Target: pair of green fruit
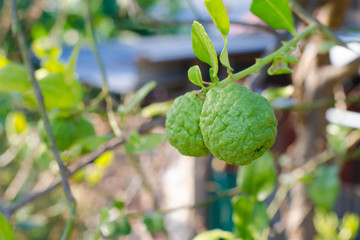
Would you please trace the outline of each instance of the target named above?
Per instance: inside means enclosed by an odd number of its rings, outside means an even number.
[[[179,97],[175,100],[168,112],[166,122],[166,134],[169,141],[183,155],[199,157],[207,155],[211,153],[220,160],[223,160],[229,164],[243,165],[248,164],[261,156],[274,144],[277,132],[277,120],[271,107],[269,102],[262,96],[251,91],[246,88],[235,83],[231,83],[226,85],[219,84],[213,87],[204,95],[205,101],[199,97],[199,91],[193,91]]]

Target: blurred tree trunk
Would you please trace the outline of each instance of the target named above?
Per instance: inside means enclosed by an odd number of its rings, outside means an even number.
[[[293,74],[293,83],[296,90],[295,97],[299,103],[309,103],[315,100],[326,98],[327,99],[333,98],[333,88],[337,81],[328,72],[330,70],[334,72],[338,70],[331,67],[328,54],[323,54],[319,53],[321,43],[325,38],[317,35],[312,37],[306,45],[302,56]],[[321,108],[312,110],[300,112],[297,115],[296,129],[297,135],[297,139],[293,147],[293,166],[298,167],[304,164],[312,157],[326,149],[326,123],[325,114],[326,108]],[[314,208],[307,196],[305,183],[298,183],[290,190],[290,200],[287,213],[285,217],[285,225],[287,239],[296,240],[312,240],[316,232],[313,225]],[[316,16],[326,27],[335,28],[340,26],[349,2],[348,0],[329,0],[319,6],[316,11]],[[305,5],[306,0],[301,2]]]

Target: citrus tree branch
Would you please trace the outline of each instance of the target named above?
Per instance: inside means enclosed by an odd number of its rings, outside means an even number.
[[[83,157],[78,161],[69,167],[69,172],[66,176],[67,179],[83,168],[88,165],[93,163],[100,155],[109,150],[115,148],[119,146],[125,142],[125,140],[121,138],[115,138],[110,140],[104,145],[100,147],[96,150]],[[20,208],[29,203],[52,192],[54,190],[61,185],[62,180],[59,179],[54,183],[45,189],[28,195],[22,198],[8,207],[3,207],[2,212],[7,213],[11,215]],[[71,205],[71,209],[75,206]]]
[[[28,74],[30,80],[35,94],[38,105],[39,111],[44,123],[45,128],[49,142],[50,147],[59,167],[62,180],[62,184],[67,198],[70,202],[74,202],[75,200],[71,192],[67,179],[68,170],[64,165],[60,156],[51,126],[50,124],[45,106],[43,95],[40,88],[35,76],[34,72],[34,68],[31,61],[30,56],[29,50],[26,45],[25,39],[17,15],[16,0],[11,0],[12,13],[13,29],[15,35],[16,35],[19,45],[22,57],[24,61]]]
[[[88,34],[90,38],[92,48],[101,73],[102,79],[102,91],[99,96],[99,97],[95,99],[98,101],[105,97],[106,107],[109,123],[114,133],[117,137],[121,137],[121,131],[117,123],[115,115],[113,111],[113,106],[112,99],[109,92],[108,81],[104,65],[99,53],[98,46],[95,38],[95,34],[93,29],[90,11],[90,0],[86,0],[85,3],[85,22]]]
[[[317,25],[310,25],[307,27],[300,33],[288,41],[284,43],[282,47],[267,56],[263,58],[257,59],[255,63],[249,67],[237,73],[229,75],[227,78],[220,82],[220,84],[227,84],[245,77],[251,74],[259,72],[263,67],[270,63],[277,57],[283,53],[287,52],[293,47],[302,39],[306,37],[312,33],[317,29]]]

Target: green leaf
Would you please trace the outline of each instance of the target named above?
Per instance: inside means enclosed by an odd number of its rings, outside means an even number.
[[[27,92],[31,89],[31,85],[29,80],[28,79],[28,75],[26,70],[24,66],[19,64],[10,62],[6,65],[0,69],[0,91],[5,92],[16,92],[23,93]]]
[[[113,203],[114,207],[121,211],[122,210],[123,210],[125,206],[125,202],[120,200],[114,200]]]
[[[65,74],[65,82],[67,85],[71,85],[75,80],[75,71],[77,59],[80,47],[80,43],[78,43],[74,48],[69,61],[67,67]]]
[[[200,69],[198,65],[194,65],[196,66],[192,66],[188,71],[188,77],[191,82],[196,85],[202,87],[204,87],[201,73]]]
[[[239,196],[232,199],[233,211],[234,233],[235,231],[236,236],[242,239],[250,240],[267,239],[266,237],[268,233],[269,219],[267,213],[265,204],[254,199],[248,196]]]
[[[100,236],[100,230],[102,226],[103,226],[105,222],[109,217],[109,213],[110,209],[107,207],[103,207],[100,212],[100,221],[98,226],[97,227],[96,232],[95,230],[94,240],[98,240]]]
[[[296,33],[292,16],[288,3],[288,0],[253,0],[250,9],[253,14],[257,16],[270,26],[275,29],[284,29],[290,32],[295,35]]]
[[[317,207],[321,208],[325,210],[329,210],[333,209],[337,199],[340,188],[340,182],[338,174],[339,170],[337,166],[333,165],[334,166],[322,166],[318,168],[315,173],[315,180],[308,185],[308,193],[310,198],[315,205]]]
[[[234,234],[232,232],[224,231],[219,229],[216,229],[208,231],[198,234],[195,238],[192,239],[195,240],[234,240],[236,239]]]
[[[161,134],[148,134],[144,136],[142,136],[137,132],[135,131],[131,133],[129,138],[125,145],[125,149],[128,154],[137,154],[146,152],[154,148],[163,143],[166,139],[165,135]]]
[[[154,233],[163,232],[165,231],[163,214],[160,212],[155,212],[153,213],[144,215],[143,217],[143,221],[147,229],[150,233]]]
[[[65,75],[63,74],[50,74],[39,80],[39,85],[44,97],[45,105],[47,109],[52,109],[56,108],[63,109],[71,109],[76,108],[79,103],[82,99],[82,95],[81,84],[75,80],[71,85],[66,84],[64,79]]]
[[[192,41],[192,47],[195,54],[200,60],[208,64],[214,69],[212,77],[213,76],[214,78],[217,74],[218,70],[218,64],[217,55],[212,43],[205,31],[203,27],[199,22],[195,21],[194,20],[192,27],[191,35]]]
[[[266,152],[265,154],[258,159],[254,161],[248,165],[240,167],[238,172],[237,179],[237,183],[242,192],[250,194],[256,198],[261,201],[265,200],[273,191],[275,187],[277,177],[276,176],[276,170],[273,157],[270,152]]]
[[[15,236],[11,226],[5,217],[0,213],[0,240],[15,240]]]
[[[222,0],[205,0],[204,3],[214,23],[220,32],[223,36],[227,36],[229,32],[230,26],[230,22],[224,5]]]
[[[42,62],[41,64],[44,70],[45,68],[48,72],[53,73],[64,73],[66,72],[66,68],[63,63],[58,60],[58,59],[51,58],[43,61]]]
[[[157,116],[166,116],[166,114],[170,108],[173,102],[173,100],[170,100],[170,101],[155,103],[149,105],[143,108],[141,112],[141,116],[146,117],[144,118],[149,118]]]
[[[128,104],[124,106],[124,105],[119,106],[118,110],[121,115],[125,115],[132,111],[157,85],[155,81],[150,81],[139,89],[135,94],[134,96]]]
[[[211,80],[214,84],[215,85],[217,85],[219,83],[219,79],[215,72],[216,71],[212,68],[210,68],[209,71],[210,76]]]
[[[114,237],[125,236],[130,234],[132,229],[127,217],[122,217],[118,219],[117,220],[105,223],[103,227],[101,229],[101,233],[106,237]]]
[[[292,73],[292,69],[288,67],[288,63],[287,60],[282,57],[279,57],[275,59],[270,67],[268,68],[267,73],[272,76],[273,75],[289,74]]]
[[[221,53],[219,58],[222,65],[226,67],[228,70],[228,71],[232,72],[233,70],[231,66],[230,65],[228,54],[227,46],[228,44],[228,37],[225,36],[224,39],[224,47]]]

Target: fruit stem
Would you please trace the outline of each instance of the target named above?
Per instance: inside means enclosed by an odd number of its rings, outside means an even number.
[[[249,67],[237,73],[230,75],[218,84],[223,84],[223,85],[236,81],[245,77],[251,74],[256,73],[261,70],[264,66],[271,62],[277,57],[283,53],[288,52],[290,48],[296,45],[299,41],[315,31],[318,27],[317,25],[314,24],[307,26],[303,31],[288,41],[284,43],[282,47],[267,56],[263,58],[257,59],[255,63]]]

